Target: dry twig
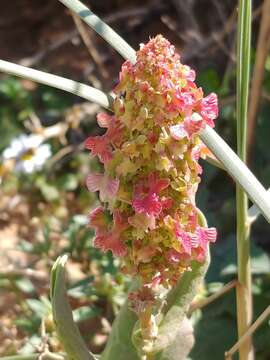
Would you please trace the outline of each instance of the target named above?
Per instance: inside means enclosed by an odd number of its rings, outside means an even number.
[[[40,281],[46,281],[49,279],[48,278],[47,274],[41,271],[35,270],[28,268],[24,269],[0,269],[0,278],[15,279],[13,278],[21,277],[25,277]]]
[[[103,62],[98,52],[93,44],[91,37],[91,35],[86,28],[83,22],[78,15],[77,15],[72,12],[71,13],[72,17],[76,27],[88,51],[90,55],[96,64],[101,74],[104,78],[108,78],[109,74],[107,70],[103,64]]]
[[[232,289],[237,286],[238,282],[237,280],[234,280],[225,285],[219,290],[210,296],[206,298],[195,302],[191,304],[190,308],[188,312],[188,316],[190,316],[195,310],[200,309],[206,306],[219,298]]]
[[[270,314],[270,304],[264,311],[257,319],[249,328],[246,332],[235,344],[230,350],[225,353],[225,359],[227,360],[231,360],[233,355],[239,348],[243,343],[245,341],[254,333],[257,329],[267,318]]]

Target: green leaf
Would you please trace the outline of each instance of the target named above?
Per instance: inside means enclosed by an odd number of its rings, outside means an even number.
[[[33,253],[34,246],[33,245],[33,244],[28,241],[27,241],[23,239],[22,239],[17,246],[18,249],[23,251],[24,252],[29,253]]]
[[[60,198],[60,194],[58,190],[54,185],[47,183],[44,177],[38,177],[36,181],[36,185],[39,189],[44,197],[48,202],[56,200]]]
[[[130,310],[129,311],[127,301],[122,307],[116,318],[113,323],[112,329],[104,351],[101,356],[100,360],[139,360],[139,357],[135,348],[131,341],[133,328],[137,319],[136,314]],[[136,287],[136,283],[134,283],[132,287]]]
[[[57,331],[65,351],[71,359],[78,360],[95,360],[97,359],[87,348],[81,336],[78,328],[73,319],[72,311],[67,298],[65,280],[65,264],[68,258],[66,254],[58,258],[54,264],[51,273],[51,296],[53,316]]]
[[[189,357],[193,360],[224,359],[224,352],[230,348],[233,345],[237,338],[235,320],[233,317],[226,315],[219,317],[213,317],[205,315],[201,321],[195,326],[195,336],[196,340],[195,345]]]
[[[56,182],[57,187],[61,190],[70,191],[71,191],[75,190],[78,186],[78,179],[76,175],[72,174],[65,174],[57,179]]]
[[[197,293],[199,288],[201,285],[204,277],[209,265],[210,259],[209,255],[203,263],[193,262],[191,266],[192,270],[183,274],[177,285],[169,294],[167,298],[167,305],[165,308],[164,318],[159,326],[158,335],[153,345],[153,352],[157,353],[164,350],[168,347],[173,347],[182,331],[183,321],[185,322],[186,314],[193,299]]]
[[[173,348],[177,346],[178,337],[184,329],[180,322],[185,320],[185,314],[191,301],[196,293],[208,266],[209,258],[205,263],[201,264],[197,263],[193,265],[193,270],[184,274],[183,278],[179,282],[177,288],[173,290],[167,300],[167,305],[164,311],[164,317],[160,327],[160,331],[159,336],[155,344],[155,352],[161,352],[158,359],[167,359],[168,354],[172,354]],[[136,314],[130,310],[129,311],[127,301],[121,309],[115,320],[105,349],[101,356],[101,360],[139,360],[139,357],[134,346],[131,341],[134,326],[137,320]],[[138,283],[134,281],[131,291],[138,287]],[[160,351],[164,350],[169,345],[168,351],[163,353]]]
[[[33,334],[37,333],[39,329],[41,321],[39,317],[35,316],[33,316],[29,318],[22,316],[24,317],[20,317],[16,318],[14,322],[16,326],[26,332]]]
[[[42,301],[35,299],[26,299],[26,302],[29,307],[37,316],[41,318],[45,318],[50,312],[50,308],[47,304]]]
[[[177,340],[173,342],[170,346],[166,347],[160,354],[155,357],[155,360],[187,360],[187,356],[188,356],[193,346],[195,341],[193,331],[193,327],[190,320],[186,318],[184,318],[179,329],[178,333]]]
[[[73,311],[73,319],[76,323],[88,320],[99,315],[101,311],[97,308],[91,305],[92,306],[83,306],[78,308]]]
[[[218,92],[220,88],[220,80],[217,71],[212,68],[211,68],[204,71],[200,71],[202,72],[198,73],[197,80],[198,86],[200,86],[205,90],[203,91],[207,94],[214,91],[214,92]]]
[[[84,279],[72,285],[73,286],[69,288],[67,292],[68,296],[70,296],[74,298],[83,298],[88,297],[92,295],[96,295],[96,290],[92,283],[93,283],[94,278],[93,276],[89,276]]]
[[[236,244],[235,236],[232,235],[224,239],[223,243],[218,246],[212,248],[212,259],[211,266],[206,276],[207,281],[210,282],[220,281],[221,278],[226,282],[228,277],[233,278],[237,273],[237,256],[235,242]],[[266,274],[270,274],[270,262],[269,255],[260,247],[256,246],[254,242],[251,242],[251,269],[253,275]]]
[[[35,288],[31,280],[27,278],[23,277],[16,279],[15,282],[16,285],[22,292],[27,293],[33,293],[35,292]]]

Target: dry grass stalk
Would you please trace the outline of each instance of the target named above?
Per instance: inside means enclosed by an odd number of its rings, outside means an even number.
[[[105,67],[104,68],[103,62],[98,52],[93,44],[90,33],[88,31],[79,16],[71,12],[72,17],[74,21],[76,27],[88,51],[90,55],[96,64],[101,74],[104,78],[108,78],[109,74]]]

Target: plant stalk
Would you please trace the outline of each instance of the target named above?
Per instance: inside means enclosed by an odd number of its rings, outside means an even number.
[[[139,316],[140,325],[141,329],[141,332],[143,340],[146,344],[147,346],[147,342],[152,341],[153,339],[153,335],[151,334],[152,330],[151,316],[152,314],[152,305],[148,305],[141,313]],[[152,360],[154,359],[154,355],[149,353],[146,353],[146,354],[142,356],[142,360]]]
[[[237,300],[237,313],[238,335],[239,340],[244,334],[252,323],[252,298],[251,285],[252,281],[251,276],[250,253],[250,225],[248,221],[248,199],[246,194],[241,187],[237,183],[236,190],[237,233],[238,283],[236,294]],[[239,0],[238,30],[237,45],[237,103],[236,107],[237,121],[237,154],[242,161],[246,163],[247,153],[247,133],[248,111],[249,80],[250,74],[250,58],[251,36],[251,0]],[[239,348],[239,360],[254,360],[254,354],[252,342],[252,338],[248,337]]]
[[[108,109],[112,107],[113,98],[101,91],[90,86],[62,77],[41,71],[9,62],[8,61],[0,60],[0,71],[11,75],[15,75],[27,79],[65,91],[81,97],[87,100],[94,102],[103,107]]]

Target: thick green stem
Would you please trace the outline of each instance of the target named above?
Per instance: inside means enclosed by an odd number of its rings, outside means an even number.
[[[113,98],[101,91],[92,87],[69,79],[48,73],[37,70],[12,63],[4,60],[0,60],[0,71],[5,73],[18,76],[27,79],[65,91],[76,95],[81,97],[85,99],[96,103],[103,107],[108,109],[112,107]]]
[[[248,199],[246,194],[241,187],[237,184],[236,193],[237,215],[237,245],[238,267],[238,278],[239,284],[237,287],[237,311],[238,333],[239,338],[246,332],[252,321],[252,304],[251,281],[250,252],[250,225],[248,221]],[[242,161],[246,163],[247,149],[247,120],[249,85],[250,59],[251,23],[251,0],[239,0],[238,32],[237,61],[237,152]],[[254,359],[254,355],[251,336],[239,347],[239,356],[240,360],[250,360]]]

